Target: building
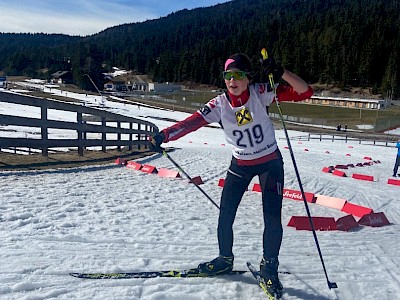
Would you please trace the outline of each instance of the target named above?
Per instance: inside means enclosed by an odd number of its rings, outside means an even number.
[[[179,91],[181,90],[181,86],[168,83],[148,83],[148,91],[153,92],[162,92],[160,93],[167,92]]]
[[[104,85],[104,86],[103,90],[106,92],[123,92],[128,91],[128,88],[126,83],[124,82],[126,81],[122,81],[115,79],[109,79]]]
[[[52,83],[59,84],[72,84],[73,82],[73,77],[71,72],[67,71],[58,71],[52,74],[51,75],[52,79],[51,80]]]
[[[177,91],[181,90],[181,87],[182,86],[168,83],[154,83],[145,75],[137,75],[129,73],[111,78],[108,76],[106,77],[107,81],[105,82],[103,90],[106,92],[128,92],[132,91],[151,92],[161,93]]]
[[[116,73],[119,75],[114,76],[114,73],[104,73],[106,81],[103,90],[106,92],[116,92],[137,91],[146,91],[148,87],[147,76],[143,75],[139,75],[133,74],[129,71],[121,71],[119,68],[120,72]]]
[[[302,101],[305,103],[319,105],[328,106],[343,107],[347,108],[364,109],[384,109],[390,107],[391,103],[390,99],[365,99],[351,98],[337,97],[315,96],[310,97],[312,98]]]
[[[0,77],[0,88],[4,88],[5,90],[7,87],[7,78],[5,76],[1,76],[3,77]]]

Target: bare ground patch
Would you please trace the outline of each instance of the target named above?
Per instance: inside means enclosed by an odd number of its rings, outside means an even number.
[[[60,168],[69,168],[92,165],[100,165],[114,163],[117,158],[124,158],[128,160],[133,160],[155,154],[148,150],[126,150],[124,149],[120,151],[116,150],[107,150],[106,154],[101,151],[94,151],[86,150],[83,156],[78,155],[77,151],[73,151],[58,153],[49,153],[48,157],[43,156],[40,154],[35,154],[25,155],[0,152],[0,170],[38,170]]]

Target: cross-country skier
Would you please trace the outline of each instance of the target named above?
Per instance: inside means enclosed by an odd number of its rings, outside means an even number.
[[[225,134],[227,142],[232,148],[232,160],[226,176],[221,198],[218,225],[219,256],[211,261],[199,264],[199,268],[202,272],[212,275],[229,273],[233,268],[234,255],[232,251],[233,243],[233,225],[237,210],[245,191],[254,176],[258,176],[262,191],[262,203],[264,219],[263,246],[263,256],[260,266],[260,271],[270,292],[281,296],[283,287],[278,277],[278,257],[281,245],[283,232],[281,218],[284,181],[284,172],[282,156],[278,148],[273,125],[268,113],[268,108],[275,99],[275,92],[268,83],[251,83],[252,77],[251,62],[246,55],[239,53],[231,56],[226,60],[223,73],[227,91],[210,100],[204,107],[184,120],[164,129],[153,138],[153,143],[157,149],[163,143],[176,140],[210,123],[216,122],[221,124]],[[283,85],[277,85],[276,94],[279,101],[299,101],[312,97],[313,89],[301,78],[285,69],[271,57],[263,61],[262,68],[262,75],[273,74],[275,81],[282,79],[287,83]]]

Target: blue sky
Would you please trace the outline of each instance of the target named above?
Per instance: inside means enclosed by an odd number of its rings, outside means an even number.
[[[226,0],[114,0],[10,0],[0,0],[0,32],[4,33],[8,32],[17,33],[36,33],[40,32],[47,33],[60,33],[72,35],[79,35],[83,36],[93,34],[113,26],[126,23],[139,22],[160,18],[178,10],[212,6],[221,3],[229,2]]]

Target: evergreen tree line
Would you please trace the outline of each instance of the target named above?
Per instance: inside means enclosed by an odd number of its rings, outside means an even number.
[[[266,47],[271,55],[287,69],[295,72],[311,83],[334,84],[343,87],[353,86],[372,87],[376,93],[381,93],[386,97],[400,98],[399,78],[400,54],[400,0],[233,0],[229,2],[211,7],[179,11],[162,18],[139,23],[126,24],[113,27],[91,36],[83,37],[73,37],[61,35],[31,34],[0,34],[0,69],[8,75],[21,75],[45,77],[58,70],[71,70],[77,84],[85,88],[90,88],[90,83],[82,74],[89,74],[99,86],[103,80],[102,73],[110,70],[114,66],[134,70],[139,73],[151,75],[157,82],[193,82],[224,87],[221,73],[224,61],[232,53],[245,52],[252,60],[255,69],[259,68],[260,49]]]

